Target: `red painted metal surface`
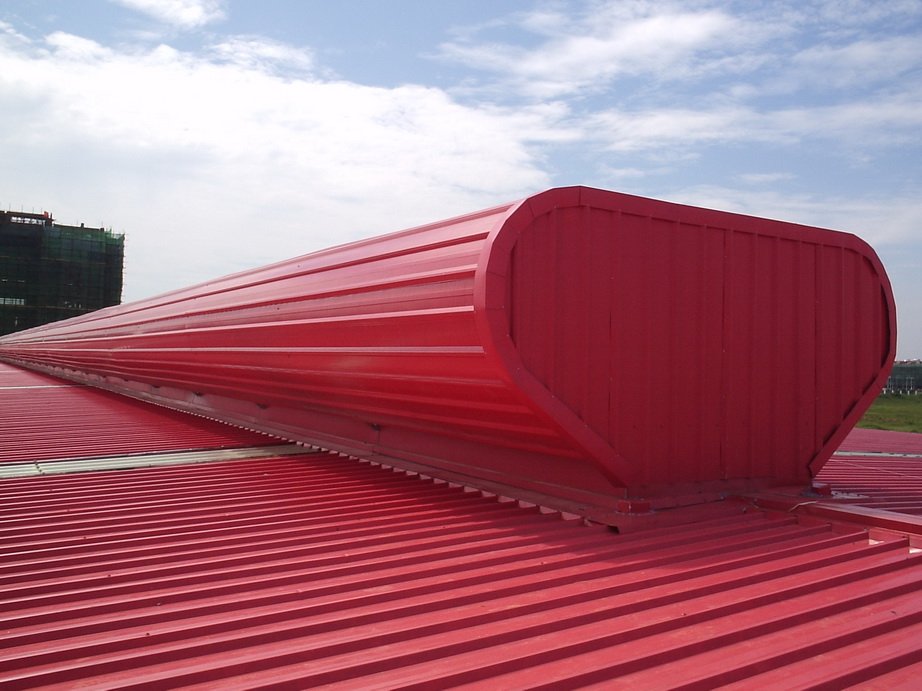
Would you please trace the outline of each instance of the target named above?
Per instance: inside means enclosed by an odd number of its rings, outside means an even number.
[[[848,452],[884,453],[893,455],[908,454],[922,454],[922,434],[857,428],[850,432],[838,449],[837,453]]]
[[[126,454],[248,447],[279,443],[268,437],[221,423],[136,401],[122,396],[16,368],[0,362],[0,464],[59,459],[86,459]]]
[[[842,446],[820,473],[817,479],[829,485],[838,500],[868,508],[922,517],[922,434],[918,434],[869,430],[854,430]]]
[[[623,534],[534,506],[322,451],[298,456],[0,480],[0,688],[296,688],[597,687],[778,688],[867,686],[914,689],[922,662],[922,560],[920,530],[899,535],[913,518],[881,520],[901,514],[858,506],[806,502],[823,520],[790,509],[765,512],[749,501],[721,501],[703,515],[696,506],[673,509],[680,524]],[[0,365],[0,395],[10,395],[51,433],[68,415],[40,405],[47,391],[81,391],[95,424],[130,447],[139,420],[164,437],[183,437],[181,421],[194,428],[201,420],[103,392],[65,385],[49,377]],[[822,472],[852,486],[868,479],[855,464],[884,456],[835,456]],[[6,426],[0,433],[0,454],[32,443],[32,433]],[[907,484],[908,465],[894,484]],[[145,409],[168,419],[140,415]]]
[[[0,684],[4,688],[311,688],[327,684],[343,688],[552,687],[612,686],[709,688],[730,683],[752,688],[795,688],[819,682],[832,689],[886,678],[886,688],[912,687],[922,656],[922,555],[912,553],[907,539],[886,534],[872,541],[861,526],[844,527],[724,502],[725,515],[695,524],[623,535],[513,503],[326,453],[305,457],[0,481],[0,631]]]
[[[922,453],[914,457],[871,456],[867,457],[834,457],[820,473],[819,480],[829,484],[834,492],[854,496],[854,501],[865,506],[922,515]]]
[[[778,483],[808,483],[883,385],[895,350],[895,320],[891,289],[876,254],[855,236],[584,188],[565,188],[478,213],[301,257],[162,296],[0,339],[0,355],[13,361],[311,444],[416,467],[483,487],[499,489],[590,515],[612,514],[621,499],[651,498],[653,507],[715,498],[722,493]]]
[[[874,430],[854,430],[817,476],[820,493],[810,496],[801,492],[754,496],[755,503],[764,508],[792,512],[825,520],[854,524],[911,537],[917,547],[922,547],[922,435]]]

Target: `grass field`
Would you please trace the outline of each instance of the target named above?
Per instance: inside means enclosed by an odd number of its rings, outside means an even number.
[[[899,395],[880,395],[865,414],[857,426],[864,428],[922,433],[922,395],[903,396]]]

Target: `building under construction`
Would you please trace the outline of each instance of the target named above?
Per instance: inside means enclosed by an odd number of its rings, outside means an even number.
[[[40,214],[6,211],[0,211],[0,335],[79,315],[105,307],[119,304],[121,300],[124,247],[124,235],[100,228],[77,227],[57,224],[48,212]]]

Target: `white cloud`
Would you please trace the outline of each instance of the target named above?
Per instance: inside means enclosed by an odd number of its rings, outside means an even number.
[[[822,0],[816,3],[815,15],[822,21],[846,27],[866,27],[871,24],[884,21],[892,21],[909,17],[922,13],[922,2],[918,0],[890,0],[883,2],[864,0]]]
[[[110,0],[116,3],[149,16],[157,20],[182,29],[194,29],[224,18],[223,0]]]
[[[881,39],[861,39],[840,45],[821,44],[808,47],[793,57],[793,73],[803,84],[807,84],[813,89],[844,88],[854,86],[866,86],[890,81],[922,65],[922,34],[910,36],[898,36]]]
[[[45,37],[45,43],[56,55],[61,60],[72,60],[86,62],[111,57],[111,51],[94,41],[63,32],[55,32]]]
[[[308,72],[316,68],[313,53],[309,50],[274,41],[257,36],[231,36],[213,46],[212,51],[217,59],[247,68],[271,71],[278,69],[293,70]]]
[[[127,298],[138,297],[364,236],[393,230],[506,201],[562,181],[628,188],[637,193],[858,232],[883,247],[918,244],[918,178],[912,165],[922,129],[921,48],[909,16],[921,17],[920,3],[781,2],[765,10],[745,2],[600,1],[544,4],[536,11],[486,21],[458,32],[440,55],[481,71],[459,75],[464,92],[414,84],[415,72],[388,73],[395,89],[362,85],[331,73],[312,49],[253,35],[207,36],[199,53],[156,44],[148,34],[137,46],[107,45],[62,30],[33,41],[0,22],[0,142],[9,165],[0,167],[3,204],[51,209],[63,222],[105,223],[128,233]],[[220,18],[221,4],[142,3],[174,27],[192,28]],[[828,198],[809,191],[839,185],[868,192]],[[682,187],[682,175],[708,186]]]
[[[11,47],[19,47],[26,46],[31,43],[27,37],[20,33],[11,25],[0,20],[0,44]]]
[[[657,171],[647,168],[625,167],[619,167],[607,165],[601,165],[599,172],[604,178],[615,181],[623,181],[633,179],[639,179],[648,177],[657,173]]]
[[[632,111],[610,110],[586,116],[587,129],[611,151],[656,151],[663,148],[681,150],[697,148],[705,145],[738,142],[792,144],[806,139],[835,140],[856,148],[898,144],[902,142],[916,143],[918,130],[922,125],[922,96],[907,94],[866,102],[847,103],[820,107],[791,107],[774,110],[759,111],[752,107],[730,106],[715,109],[663,108]]]
[[[612,3],[592,6],[584,15],[573,17],[543,10],[519,17],[521,27],[544,36],[544,40],[532,47],[469,40],[444,43],[441,48],[443,58],[499,74],[524,93],[541,98],[556,97],[581,91],[606,88],[620,76],[652,75],[656,79],[677,80],[719,64],[726,70],[747,63],[738,57],[729,63],[724,54],[729,47],[738,47],[754,40],[759,30],[718,9],[684,10],[667,4]]]
[[[252,37],[245,38],[245,57],[232,62],[185,53],[166,46],[128,52],[107,48],[84,38],[58,32],[41,45],[0,48],[0,140],[6,160],[18,163],[0,170],[0,186],[8,203],[50,207],[63,222],[107,223],[128,233],[127,298],[135,298],[371,234],[394,230],[511,200],[551,184],[529,144],[538,141],[561,141],[574,135],[555,123],[568,112],[554,103],[513,109],[463,106],[439,89],[410,85],[389,89],[329,80],[285,69],[292,63],[310,70],[309,53]]]
[[[922,124],[922,93],[897,95],[890,97],[884,96],[874,99],[860,100],[830,106],[807,108],[788,108],[766,114],[763,119],[765,129],[793,137],[811,136],[823,139],[836,139],[847,140],[856,146],[893,145],[903,142],[918,143],[918,132]]]
[[[763,188],[734,188],[715,185],[697,185],[677,190],[668,197],[677,202],[845,231],[858,235],[873,245],[886,246],[918,241],[920,228],[919,220],[922,216],[922,201],[915,196],[898,194],[888,195],[877,192],[859,196],[823,196],[803,192],[799,193],[781,192]]]
[[[655,150],[665,148],[681,150],[711,143],[720,143],[742,139],[753,140],[777,137],[772,133],[760,133],[755,126],[759,116],[751,110],[739,107],[714,110],[697,110],[681,108],[643,110],[634,112],[611,110],[587,116],[589,130],[611,150],[624,152],[628,151]]]
[[[797,175],[787,172],[769,172],[765,173],[755,173],[741,174],[740,179],[744,182],[750,184],[756,184],[760,185],[767,184],[795,179]]]
[[[792,141],[811,131],[821,136],[839,136],[878,128],[873,140],[896,142],[918,121],[911,112],[922,98],[918,72],[922,64],[922,36],[911,21],[922,13],[922,2],[871,3],[843,0],[779,3],[769,8],[753,7],[745,3],[640,1],[567,5],[565,11],[547,7],[508,18],[510,26],[531,34],[532,41],[491,41],[475,29],[442,47],[441,57],[484,72],[496,80],[492,86],[480,86],[485,93],[522,95],[538,99],[567,99],[577,112],[579,97],[601,94],[618,105],[599,112],[584,106],[589,127],[608,126],[614,149],[629,150],[648,147],[647,139],[665,136],[668,141],[684,130],[690,142],[719,142],[746,139],[750,132],[756,141]],[[778,96],[808,92],[816,106],[790,107]],[[899,32],[865,25],[898,21],[907,28]],[[837,92],[836,102],[820,102],[815,94]],[[879,130],[892,124],[899,130],[895,139]]]

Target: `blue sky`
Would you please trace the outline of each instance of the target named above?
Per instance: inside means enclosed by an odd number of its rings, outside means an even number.
[[[62,223],[102,224],[127,233],[126,301],[325,247],[505,202],[554,186],[580,184],[855,232],[876,247],[893,281],[899,312],[899,358],[922,356],[922,0],[826,0],[787,2],[595,2],[376,0],[5,0],[0,7],[0,207],[52,211]]]

